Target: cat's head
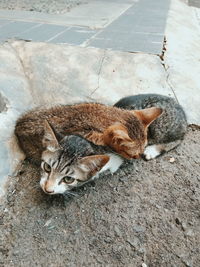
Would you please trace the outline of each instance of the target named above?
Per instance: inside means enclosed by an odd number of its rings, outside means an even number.
[[[76,187],[80,186],[89,181],[96,175],[109,160],[109,156],[105,155],[96,155],[94,149],[90,142],[79,136],[75,135],[71,135],[63,137],[59,137],[56,133],[54,129],[45,121],[45,131],[43,140],[43,144],[46,149],[42,154],[41,173],[40,185],[45,193],[50,194],[62,194]]]
[[[132,115],[126,120],[126,125],[118,122],[110,126],[104,131],[103,136],[103,140],[104,144],[109,146],[116,152],[125,158],[129,159],[134,158],[139,158],[143,154],[145,147],[148,143],[147,136],[148,132],[148,128],[151,124],[154,121],[163,113],[162,109],[155,107],[145,109],[141,110],[133,110],[128,112]]]

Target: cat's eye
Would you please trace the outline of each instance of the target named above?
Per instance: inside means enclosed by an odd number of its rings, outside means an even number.
[[[44,162],[43,168],[45,172],[50,173],[51,171],[51,167],[48,163]]]
[[[74,182],[76,180],[74,178],[69,176],[65,176],[63,179],[64,182],[68,184],[70,184]]]

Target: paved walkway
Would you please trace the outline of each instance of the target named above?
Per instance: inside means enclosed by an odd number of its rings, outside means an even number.
[[[58,43],[63,43],[87,47],[94,47],[115,50],[130,52],[142,52],[154,54],[161,54],[162,52],[166,20],[169,7],[170,0],[161,1],[159,0],[140,0],[137,2],[133,0],[119,1],[120,0],[106,1],[99,1],[97,0],[82,6],[77,7],[70,12],[64,15],[53,15],[33,12],[21,11],[12,11],[0,10],[0,41],[3,42],[9,39],[19,39],[39,42]]]

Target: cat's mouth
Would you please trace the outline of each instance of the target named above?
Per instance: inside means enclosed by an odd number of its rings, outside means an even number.
[[[48,191],[45,189],[42,190],[47,194],[52,195],[56,193],[53,191]]]

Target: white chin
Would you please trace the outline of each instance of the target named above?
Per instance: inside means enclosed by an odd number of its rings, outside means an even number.
[[[59,185],[55,187],[54,190],[54,194],[63,194],[67,191],[68,191],[70,190],[63,185]]]
[[[62,185],[58,185],[54,186],[55,187],[51,189],[55,191],[54,192],[48,195],[60,194],[64,194],[66,191],[70,191],[69,188],[68,188],[65,186],[61,184]],[[46,177],[41,177],[40,181],[40,185],[43,191],[47,194],[48,194],[45,190],[45,184],[47,180]]]

